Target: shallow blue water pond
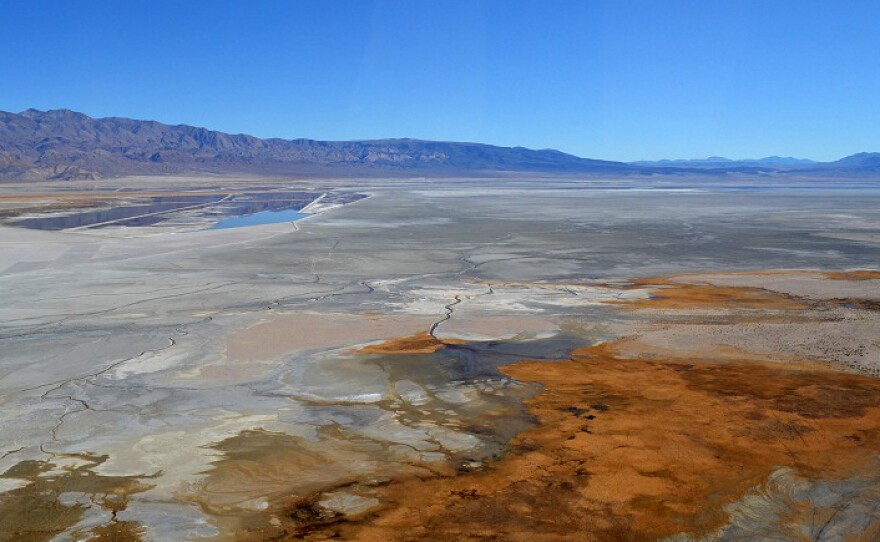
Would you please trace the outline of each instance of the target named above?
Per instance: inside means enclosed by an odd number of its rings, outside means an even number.
[[[209,228],[210,229],[222,229],[242,227],[296,221],[311,215],[298,212],[298,210],[289,209],[281,211],[265,211],[243,216],[232,217],[224,219]]]

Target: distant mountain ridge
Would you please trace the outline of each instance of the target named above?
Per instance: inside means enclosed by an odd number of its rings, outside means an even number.
[[[84,179],[142,174],[160,175],[205,173],[214,174],[242,173],[275,176],[423,176],[452,175],[494,176],[516,173],[624,176],[661,174],[728,175],[780,175],[793,174],[880,175],[880,153],[862,153],[829,163],[817,163],[791,158],[770,157],[758,160],[735,161],[724,158],[629,163],[583,158],[550,149],[536,150],[519,147],[502,147],[477,143],[445,142],[404,139],[337,141],[263,139],[241,134],[236,135],[185,125],[174,125],[116,117],[96,118],[65,109],[42,111],[31,109],[18,113],[0,112],[0,180]]]
[[[771,156],[758,159],[744,159],[736,160],[723,157],[714,156],[703,159],[669,159],[653,161],[643,161],[629,162],[634,165],[657,167],[677,166],[675,167],[731,167],[738,166],[745,167],[758,165],[769,166],[781,166],[785,167],[796,166],[804,166],[818,163],[812,160],[790,157]]]
[[[818,162],[806,159],[773,156],[757,159],[733,160],[721,157],[711,157],[704,159],[644,161],[630,162],[630,164],[653,169],[655,171],[680,171],[703,172],[707,174],[730,173],[801,177],[880,177],[880,152],[861,152],[830,162]]]
[[[880,152],[862,152],[841,159],[832,163],[841,167],[845,167],[869,170],[875,170],[880,168]]]
[[[640,168],[625,163],[581,158],[554,150],[535,150],[518,147],[509,148],[475,143],[440,142],[405,139],[336,142],[305,139],[262,139],[247,135],[235,135],[184,125],[173,126],[156,122],[113,117],[96,119],[70,110],[39,111],[31,109],[18,114],[0,111],[0,176],[8,178],[87,178],[134,174],[164,174],[202,171],[216,173],[240,172],[279,175],[314,174],[385,174],[401,172],[411,175],[444,173],[521,171],[555,173],[599,172],[609,174],[639,173]]]

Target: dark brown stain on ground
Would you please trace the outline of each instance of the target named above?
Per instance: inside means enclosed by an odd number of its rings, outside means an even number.
[[[81,460],[77,466],[58,469],[52,462],[27,460],[19,463],[7,470],[0,477],[25,481],[24,485],[0,495],[0,542],[44,542],[73,527],[83,518],[89,507],[98,506],[109,514],[109,521],[89,531],[76,534],[75,540],[102,541],[139,541],[143,532],[140,525],[135,522],[117,520],[117,514],[127,508],[130,496],[151,488],[141,477],[105,476],[97,474],[91,470],[105,461],[107,457],[82,454],[68,457]]]

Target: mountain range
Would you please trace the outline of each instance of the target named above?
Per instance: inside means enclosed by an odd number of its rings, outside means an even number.
[[[0,112],[0,180],[89,179],[141,174],[158,175],[185,174],[254,174],[272,176],[438,176],[443,175],[494,176],[520,173],[582,175],[627,176],[686,174],[717,176],[738,175],[880,176],[880,153],[859,153],[834,162],[821,163],[791,158],[770,157],[757,160],[732,160],[716,157],[703,160],[671,160],[629,163],[583,158],[550,149],[536,150],[519,147],[502,147],[484,144],[400,139],[337,141],[263,139],[241,134],[234,135],[186,125],[174,125],[116,117],[92,118],[84,114],[64,109],[45,111],[30,109],[20,113]]]
[[[745,159],[735,160],[723,157],[714,156],[703,159],[678,159],[672,160],[668,159],[655,161],[641,161],[631,162],[632,164],[637,165],[656,167],[683,167],[706,168],[720,168],[739,167],[762,166],[781,167],[804,166],[818,163],[812,160],[789,157],[770,156],[758,159]]]

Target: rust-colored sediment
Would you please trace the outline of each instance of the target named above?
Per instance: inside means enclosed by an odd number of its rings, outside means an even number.
[[[97,527],[92,530],[92,536],[86,540],[89,542],[134,542],[142,540],[145,530],[139,523],[130,521],[115,521],[110,523]]]
[[[423,354],[435,352],[447,344],[462,344],[463,341],[452,339],[448,339],[440,340],[428,333],[420,333],[412,336],[394,339],[377,344],[366,346],[358,350],[358,353],[367,354]]]
[[[825,273],[825,277],[832,280],[856,281],[865,280],[876,280],[880,279],[880,271],[863,269],[864,270],[856,270],[841,272],[829,272]]]
[[[872,474],[880,441],[880,380],[808,363],[774,363],[751,359],[731,359],[730,352],[702,352],[699,361],[666,354],[662,359],[626,358],[621,352],[631,338],[576,350],[569,361],[558,363],[527,361],[501,367],[501,371],[517,380],[542,384],[545,390],[525,403],[538,424],[511,441],[512,449],[503,459],[464,475],[397,479],[370,491],[384,506],[359,519],[328,515],[306,497],[291,504],[275,503],[266,514],[305,526],[287,539],[383,541],[438,540],[553,541],[649,541],[680,533],[707,535],[730,521],[725,506],[743,497],[750,489],[762,485],[778,467],[789,467],[806,479],[829,480]],[[640,283],[657,287],[657,296],[628,303],[632,306],[662,309],[720,308],[751,309],[801,309],[800,301],[759,289],[719,287],[654,279]],[[418,351],[436,347],[430,336],[421,335],[379,345],[381,353]],[[241,540],[263,540],[255,529]],[[850,540],[862,540],[854,532]]]
[[[321,534],[359,540],[518,540],[541,541],[572,540],[652,540],[677,533],[707,533],[727,521],[723,506],[741,497],[748,489],[762,483],[777,466],[791,466],[807,476],[840,477],[862,467],[880,446],[880,380],[821,369],[746,362],[734,365],[618,359],[612,343],[578,350],[570,361],[561,363],[521,362],[501,369],[516,380],[543,383],[545,391],[528,401],[528,409],[539,420],[536,428],[516,437],[512,454],[483,472],[452,478],[404,481],[383,487],[382,499],[391,504],[387,510],[359,523],[337,523]]]
[[[806,308],[807,304],[779,293],[750,287],[717,286],[702,282],[676,282],[670,278],[637,280],[633,282],[633,288],[650,288],[651,297],[637,300],[613,301],[609,303],[619,305],[623,308],[638,309],[646,308],[663,310],[739,308],[743,309],[790,310]]]

